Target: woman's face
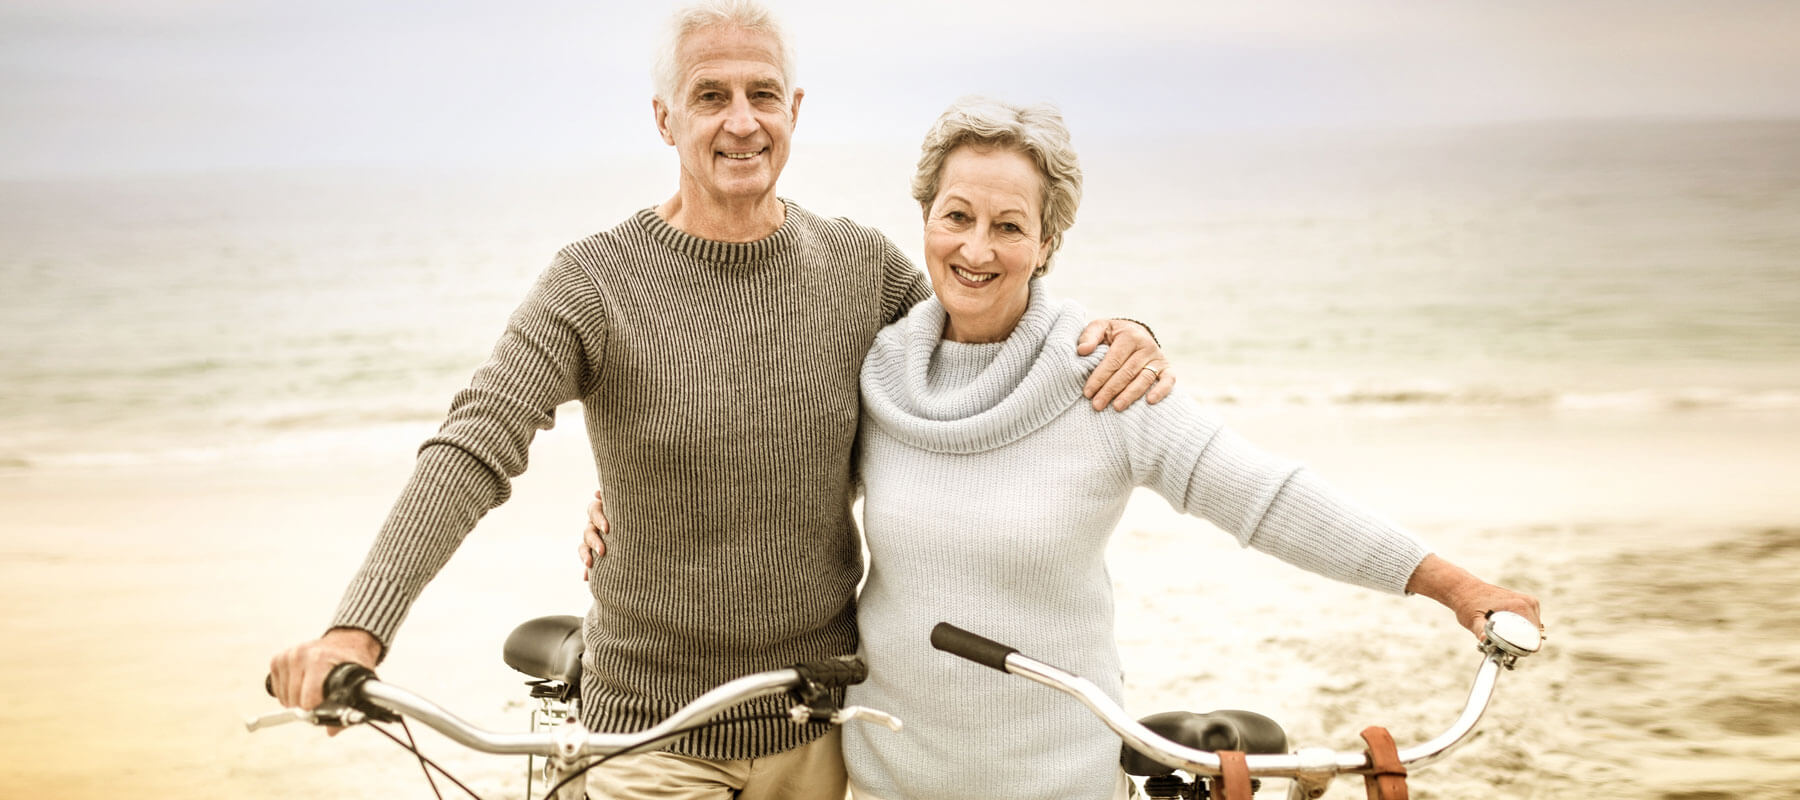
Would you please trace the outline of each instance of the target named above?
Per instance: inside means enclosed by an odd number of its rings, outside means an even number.
[[[925,255],[933,288],[949,317],[944,337],[959,342],[987,342],[1005,340],[1028,306],[1030,277],[1046,261],[1041,211],[1044,181],[1032,159],[1016,151],[962,146],[948,154],[941,169],[938,192],[925,214]]]

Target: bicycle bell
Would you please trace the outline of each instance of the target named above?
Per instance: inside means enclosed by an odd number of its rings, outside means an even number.
[[[1485,630],[1485,639],[1500,651],[1515,658],[1530,655],[1538,651],[1542,643],[1541,630],[1522,615],[1506,611],[1493,611],[1488,614]]]

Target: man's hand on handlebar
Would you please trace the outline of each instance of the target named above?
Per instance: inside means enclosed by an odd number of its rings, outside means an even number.
[[[313,710],[323,701],[322,686],[326,676],[338,663],[353,662],[373,669],[380,658],[382,648],[380,642],[367,631],[351,628],[333,628],[318,639],[297,645],[276,655],[270,662],[270,689],[282,706]],[[329,728],[328,733],[335,736],[341,728]]]

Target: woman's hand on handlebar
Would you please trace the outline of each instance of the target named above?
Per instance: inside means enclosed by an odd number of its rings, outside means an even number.
[[[1508,611],[1520,614],[1543,630],[1538,599],[1533,596],[1489,583],[1435,554],[1426,557],[1415,570],[1406,587],[1407,592],[1425,595],[1441,603],[1454,613],[1459,624],[1473,633],[1478,639],[1484,637],[1487,614],[1492,611]]]
[[[333,628],[317,639],[294,646],[276,655],[270,662],[270,690],[283,706],[312,710],[323,701],[322,687],[326,676],[337,664],[352,662],[373,669],[380,658],[382,647],[379,641],[367,631],[351,628]],[[341,729],[332,728],[327,732],[335,736]]]
[[[1540,617],[1539,601],[1533,596],[1484,582],[1458,605],[1453,607],[1459,622],[1481,639],[1485,636],[1486,622],[1489,613],[1495,611],[1508,611],[1519,614],[1538,626],[1541,635],[1545,629]]]
[[[584,565],[583,581],[587,580],[589,572],[597,559],[605,554],[606,546],[603,536],[609,531],[609,524],[605,517],[602,492],[597,490],[594,494],[594,499],[587,508],[587,521],[584,528],[578,556]]]

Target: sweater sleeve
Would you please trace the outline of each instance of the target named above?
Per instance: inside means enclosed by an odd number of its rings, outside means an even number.
[[[933,290],[924,275],[896,245],[884,235],[877,234],[880,239],[884,264],[883,303],[883,324],[890,324],[905,316],[914,306],[931,296]]]
[[[1206,519],[1235,536],[1240,543],[1322,576],[1381,591],[1402,594],[1412,572],[1430,551],[1411,534],[1350,501],[1304,467],[1268,454],[1201,412],[1192,399],[1178,394],[1153,407],[1141,403],[1121,414],[1135,482],[1158,492],[1179,511]]]
[[[553,427],[555,407],[588,394],[596,378],[593,369],[605,344],[605,319],[594,282],[577,265],[562,258],[546,270],[514,314],[486,363],[476,371],[468,387],[456,394],[442,428],[421,446],[413,474],[389,514],[363,564],[346,591],[331,625],[367,630],[386,647],[423,587],[438,573],[481,517],[510,496],[510,480],[526,471],[529,446],[537,431]]]

